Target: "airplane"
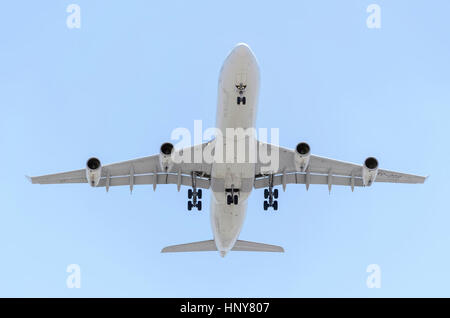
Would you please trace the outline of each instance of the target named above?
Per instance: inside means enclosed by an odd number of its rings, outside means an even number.
[[[102,166],[98,158],[88,158],[85,169],[28,178],[34,184],[51,184],[88,183],[93,187],[105,187],[107,192],[112,186],[129,186],[132,192],[134,185],[152,185],[154,190],[161,184],[176,184],[179,192],[182,185],[188,188],[188,211],[196,207],[199,212],[202,208],[202,189],[211,189],[211,205],[210,214],[213,236],[212,240],[169,246],[162,249],[161,253],[216,251],[223,257],[230,251],[267,252],[284,252],[283,248],[279,246],[240,240],[239,236],[245,219],[249,196],[253,189],[264,189],[264,210],[271,208],[278,211],[278,185],[285,191],[288,184],[305,184],[307,191],[310,185],[327,185],[330,192],[333,185],[348,186],[353,191],[355,187],[367,187],[377,182],[423,184],[427,177],[380,169],[377,158],[370,157],[365,160],[362,165],[335,160],[311,154],[311,148],[307,142],[299,142],[293,150],[256,140],[256,148],[275,154],[277,164],[273,167],[263,163],[260,158],[253,161],[247,158],[250,147],[245,148],[245,158],[239,162],[232,161],[220,162],[221,161],[191,160],[196,153],[204,151],[209,148],[212,152],[235,141],[235,137],[229,138],[226,134],[225,138],[212,140],[202,144],[177,150],[172,143],[166,142],[161,145],[159,154],[127,161]],[[220,133],[228,129],[246,129],[255,127],[260,83],[260,70],[255,56],[247,44],[239,43],[231,51],[222,66],[219,78],[216,121],[216,127]],[[174,153],[186,153],[185,160],[175,160]],[[246,136],[247,141],[253,137]]]

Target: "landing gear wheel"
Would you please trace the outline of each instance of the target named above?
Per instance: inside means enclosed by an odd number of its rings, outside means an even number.
[[[241,101],[241,97],[238,96],[237,99],[237,104],[240,105]]]
[[[278,201],[274,201],[273,204],[273,208],[276,212],[278,209]]]
[[[192,189],[188,189],[188,199],[192,199],[193,193]]]
[[[238,195],[234,195],[234,197],[233,201],[234,205],[237,205],[238,203]]]
[[[187,204],[188,211],[191,211],[193,206],[193,205],[191,201],[188,201]]]
[[[264,201],[264,210],[267,211],[269,206],[268,202],[266,201]]]
[[[197,207],[198,211],[201,211],[202,209],[202,201],[198,201],[197,203]]]
[[[200,199],[202,199],[202,191],[200,188],[197,192],[197,197]]]
[[[273,194],[274,198],[277,199],[278,199],[278,189],[274,189]]]
[[[244,97],[246,96],[242,97],[242,101],[243,105],[246,105],[246,97]]]
[[[231,205],[233,201],[233,199],[231,195],[227,195],[227,205]]]
[[[264,189],[264,197],[266,200],[269,196],[269,192],[268,189]]]

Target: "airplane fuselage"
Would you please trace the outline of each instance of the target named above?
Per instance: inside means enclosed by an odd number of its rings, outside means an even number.
[[[223,149],[227,149],[227,144],[237,141],[227,133],[227,128],[242,129],[254,128],[256,117],[259,92],[260,78],[259,66],[253,53],[246,44],[238,44],[232,51],[226,59],[221,70],[219,79],[216,126],[223,134]],[[246,158],[244,162],[232,161],[227,161],[223,163],[213,163],[212,172],[211,224],[217,249],[223,256],[232,249],[239,236],[245,218],[247,207],[247,200],[253,188],[255,172],[255,163]],[[226,191],[214,192],[214,183],[218,180],[224,180]],[[238,196],[238,203],[227,204],[227,196],[231,193]]]

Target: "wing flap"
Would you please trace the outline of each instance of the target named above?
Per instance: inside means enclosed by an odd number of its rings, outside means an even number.
[[[173,174],[159,173],[155,175],[157,177],[156,184],[178,184],[178,174]],[[135,175],[133,179],[133,185],[149,185],[154,184],[154,180],[155,176],[153,173],[149,175]],[[123,186],[130,185],[130,176],[120,176],[118,177],[111,177],[109,182],[109,186]],[[196,188],[209,189],[210,185],[209,179],[202,178],[198,177],[196,180]],[[192,186],[192,176],[181,175],[180,185],[188,186],[188,187]],[[107,178],[101,178],[97,187],[105,187]]]
[[[309,184],[320,184],[325,185],[332,184],[330,185],[351,186],[352,184],[352,178],[348,177],[332,175],[331,178],[327,175],[309,174]],[[306,173],[289,173],[291,174],[286,174],[285,184],[307,184],[307,177]],[[269,187],[269,182],[270,180],[268,176],[255,179],[254,187],[257,189]],[[274,175],[273,178],[273,186],[283,185],[283,175]],[[353,177],[354,187],[359,187],[363,186],[362,179],[358,177]]]

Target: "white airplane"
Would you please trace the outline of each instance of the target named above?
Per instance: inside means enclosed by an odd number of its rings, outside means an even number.
[[[327,185],[330,192],[332,185],[350,186],[353,192],[354,187],[371,186],[373,182],[412,183],[424,183],[426,177],[379,169],[377,159],[370,157],[361,165],[326,158],[310,154],[310,145],[301,141],[293,150],[257,141],[257,148],[276,154],[277,164],[274,169],[269,167],[258,158],[254,163],[248,157],[242,162],[210,162],[190,160],[175,163],[174,154],[178,151],[170,142],[161,145],[159,154],[151,156],[102,166],[98,158],[89,158],[84,169],[29,178],[33,184],[89,183],[93,187],[105,187],[107,192],[110,186],[129,186],[132,192],[134,185],[153,185],[154,191],[159,184],[176,184],[179,192],[182,185],[188,187],[188,211],[195,207],[200,211],[202,207],[202,189],[211,189],[211,223],[214,240],[210,240],[166,247],[161,252],[181,252],[218,251],[223,258],[229,251],[285,252],[282,247],[273,245],[238,240],[243,225],[249,196],[252,190],[264,188],[264,211],[269,208],[278,209],[278,189],[273,188],[281,185],[284,191],[287,184],[305,184],[307,190],[311,184]],[[219,81],[216,126],[224,135],[227,128],[254,128],[256,118],[260,79],[259,67],[256,58],[247,44],[240,43],[231,52],[226,59],[221,70]],[[183,149],[192,158],[193,154],[204,151],[208,148],[214,152],[219,143],[214,139],[203,144]],[[226,137],[222,140],[225,147],[236,139]]]

